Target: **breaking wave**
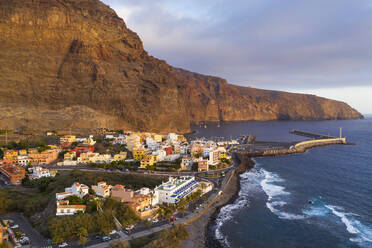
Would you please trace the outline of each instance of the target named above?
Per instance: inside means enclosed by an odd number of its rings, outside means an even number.
[[[280,218],[283,219],[294,220],[303,219],[306,217],[303,215],[295,214],[284,211],[280,208],[288,204],[282,199],[291,194],[285,190],[285,187],[275,184],[276,183],[280,183],[285,181],[274,173],[261,169],[264,174],[264,179],[260,182],[261,186],[268,198],[266,205],[269,210]]]

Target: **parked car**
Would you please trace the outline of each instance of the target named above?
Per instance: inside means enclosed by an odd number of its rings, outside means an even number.
[[[16,229],[19,228],[19,225],[16,224],[16,225],[11,226],[12,229]]]
[[[116,230],[112,230],[110,233],[110,235],[116,234],[118,232]]]
[[[102,239],[102,241],[106,242],[110,240],[110,237],[106,236],[103,236]]]
[[[27,245],[30,244],[30,240],[27,236],[25,236],[23,237],[18,241],[23,245]]]
[[[160,220],[156,219],[152,219],[153,224],[154,223],[156,223]]]
[[[64,242],[57,247],[60,248],[68,247],[68,243]]]
[[[173,220],[173,222],[177,220],[176,216],[175,218],[174,216],[171,220],[172,222]]]
[[[96,235],[95,238],[96,239],[101,239],[101,236],[100,235]]]

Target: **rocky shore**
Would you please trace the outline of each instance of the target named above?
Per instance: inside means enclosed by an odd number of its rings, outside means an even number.
[[[189,234],[189,238],[183,241],[180,247],[185,248],[193,247],[198,248],[211,247],[215,248],[217,247],[221,247],[219,241],[215,239],[214,232],[214,222],[218,215],[221,208],[226,205],[234,202],[239,195],[240,187],[240,174],[241,174],[254,167],[254,161],[250,157],[243,155],[235,154],[235,163],[239,163],[239,165],[233,172],[232,177],[222,194],[216,202],[197,220],[190,224],[186,226],[186,228]]]

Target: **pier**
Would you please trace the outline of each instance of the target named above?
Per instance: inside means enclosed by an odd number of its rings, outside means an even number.
[[[296,135],[305,137],[315,139],[335,139],[336,137],[328,135],[314,133],[305,131],[297,130],[293,130],[289,133]]]
[[[252,157],[267,156],[272,156],[289,154],[302,153],[309,149],[316,147],[322,146],[335,145],[352,145],[352,143],[348,143],[344,137],[342,137],[342,128],[340,128],[340,137],[335,137],[328,135],[313,133],[305,131],[295,130],[290,131],[290,133],[297,135],[303,136],[312,139],[299,142],[263,142],[253,140],[252,142],[246,143],[241,143],[241,144],[232,146],[230,150],[232,152],[238,153]]]

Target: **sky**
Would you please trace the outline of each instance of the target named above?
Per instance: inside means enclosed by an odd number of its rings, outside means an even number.
[[[211,0],[102,0],[115,10],[119,16],[123,18],[129,28],[138,33],[142,40],[145,48],[151,55],[165,60],[173,66],[204,74],[222,77],[232,84],[260,88],[313,94],[346,102],[364,114],[372,114],[372,31],[372,0]]]

